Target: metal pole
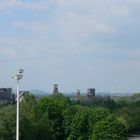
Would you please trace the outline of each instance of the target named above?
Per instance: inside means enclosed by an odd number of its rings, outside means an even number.
[[[19,79],[17,79],[17,108],[16,121],[16,140],[19,140]]]
[[[16,140],[19,140],[19,80],[22,79],[23,75],[24,69],[19,69],[19,70],[12,78],[17,81],[17,100],[16,113]]]

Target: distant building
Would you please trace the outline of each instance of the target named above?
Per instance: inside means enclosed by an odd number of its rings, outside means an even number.
[[[11,100],[12,98],[12,88],[0,88],[0,100]]]
[[[70,99],[70,100],[75,102],[80,101],[81,97],[80,90],[78,88],[75,96],[71,96]]]
[[[95,88],[88,88],[87,91],[87,96],[90,97],[94,97],[95,95]]]
[[[14,100],[14,97],[12,93],[12,88],[0,88],[0,103],[5,103],[10,102]]]
[[[58,84],[54,84],[53,94],[58,94],[59,92],[58,88]]]
[[[80,91],[81,90],[77,89],[77,96],[81,96]]]

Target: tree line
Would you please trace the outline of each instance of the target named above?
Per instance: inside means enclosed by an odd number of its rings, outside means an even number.
[[[74,104],[70,99],[66,97],[61,94],[56,95],[52,95],[47,97],[43,97],[38,100],[35,99],[35,96],[31,95],[25,95],[24,98],[20,104],[20,140],[30,140],[28,139],[35,140],[127,140],[128,133],[139,129],[140,120],[138,116],[140,109],[140,102],[138,101],[133,103],[129,103],[121,100],[116,101],[108,97],[107,100],[103,101],[105,99],[102,97],[95,97],[91,103],[85,103],[81,101]],[[15,140],[16,136],[15,137],[16,131],[16,104],[6,105],[0,106],[0,140]]]

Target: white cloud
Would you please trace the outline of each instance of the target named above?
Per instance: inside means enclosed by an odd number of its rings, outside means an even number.
[[[104,24],[96,22],[93,23],[95,24],[91,25],[94,27],[95,31],[100,32],[112,33],[117,31],[118,30],[114,28]]]
[[[37,2],[35,3],[31,2],[33,3],[29,2],[31,3],[26,3],[22,1],[19,5],[19,8],[22,8],[32,10],[40,10],[40,11],[48,9],[48,4],[45,2]],[[18,5],[17,6],[18,8]]]
[[[29,41],[29,39],[20,39],[15,37],[14,40],[8,40],[15,46],[28,46],[28,50],[30,53],[33,49],[35,53],[39,52],[34,50],[38,50],[39,47],[43,50],[47,51],[51,53],[55,49],[54,51],[57,52],[63,51],[62,52],[69,50],[67,47],[72,47],[70,50],[74,50],[78,52],[84,52],[88,51],[88,47],[81,48],[81,41],[97,35],[100,36],[104,36],[113,35],[117,33],[121,30],[115,25],[109,21],[114,19],[114,23],[118,22],[118,19],[126,16],[130,13],[126,4],[125,6],[126,1],[122,3],[120,0],[116,1],[118,2],[109,0],[101,1],[94,0],[96,1],[89,0],[85,1],[86,0],[70,0],[72,1],[64,0],[53,0],[50,5],[45,5],[45,7],[54,5],[54,9],[52,9],[52,16],[50,20],[45,20],[47,19],[40,18],[40,20],[36,19],[35,21],[17,20],[11,22],[12,26],[15,30],[19,32],[20,30],[26,33],[27,30],[29,37],[31,34],[33,39]],[[32,10],[30,3],[36,10],[38,2],[29,2],[31,3],[15,0],[6,0],[11,6],[16,7],[31,8]],[[51,32],[51,41],[47,42],[47,38],[50,34]],[[92,47],[94,51],[94,43],[89,42]],[[98,48],[99,52],[101,48],[106,47],[103,43],[103,46]],[[37,39],[42,37],[45,36],[45,38],[41,40]],[[97,46],[101,44],[98,42]],[[69,44],[73,44],[73,47]],[[46,50],[49,48],[52,50]],[[115,20],[116,17],[119,17]],[[62,44],[62,48],[60,47]],[[41,6],[40,9],[41,11]]]
[[[41,46],[44,44],[40,42],[42,41],[37,38],[28,37],[26,36],[27,37],[21,36],[16,36],[6,35],[1,37],[0,38],[0,57],[6,59],[13,59],[18,60],[16,59],[21,59],[23,60],[28,58],[33,59],[38,56],[41,56],[39,55],[42,51],[43,47]]]
[[[126,2],[129,2],[131,4],[140,4],[140,1],[138,0],[126,0]]]
[[[5,1],[1,0],[0,1],[0,10],[10,10],[7,8],[12,8],[10,9],[15,8],[21,8],[31,10],[42,10],[40,11],[45,10],[49,7],[48,6],[46,2],[34,2],[36,3],[32,2],[26,2],[22,0],[3,0]]]
[[[123,17],[128,15],[128,11],[129,11],[127,6],[125,5],[116,5],[118,6],[115,5],[111,7],[111,12],[113,16],[123,16]]]
[[[123,2],[120,0],[116,1],[108,0],[100,0],[102,1],[94,0],[70,0],[72,1],[64,0],[53,0],[53,3],[58,9],[55,13],[57,26],[63,28],[65,32],[66,31],[70,33],[70,32],[74,31],[73,35],[74,33],[78,34],[83,37],[86,37],[92,34],[99,33],[115,33],[119,31],[121,30],[115,25],[119,25],[124,18],[128,16],[129,12],[128,5],[127,6],[126,2],[127,1]]]
[[[140,48],[132,48],[130,49],[129,49],[126,51],[129,57],[132,58],[140,58]]]
[[[17,57],[17,53],[15,49],[11,48],[0,48],[0,55],[2,58],[6,58],[7,60],[7,58],[14,59]]]
[[[27,21],[13,21],[11,24],[14,28],[23,30],[27,31],[31,31],[37,33],[45,33],[43,32],[47,33],[48,29],[47,23],[44,21],[29,21],[31,22]]]

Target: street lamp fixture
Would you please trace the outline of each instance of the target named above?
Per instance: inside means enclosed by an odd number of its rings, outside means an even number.
[[[17,98],[16,102],[17,100],[17,105],[16,108],[17,106],[16,113],[16,140],[19,140],[19,80],[22,79],[23,75],[24,69],[19,69],[18,71],[12,78],[17,81],[17,95],[16,100]]]

